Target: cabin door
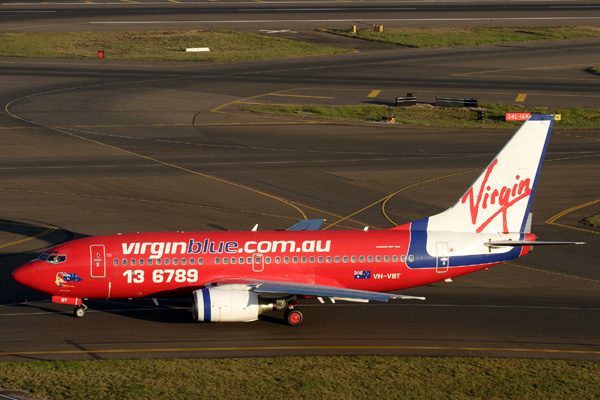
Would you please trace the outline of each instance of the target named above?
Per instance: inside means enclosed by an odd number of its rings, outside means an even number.
[[[263,255],[259,253],[255,253],[252,258],[252,270],[255,272],[262,272],[264,269],[264,259]]]
[[[106,266],[105,245],[90,245],[90,267],[91,265],[90,273],[91,278],[104,278],[106,275]]]
[[[436,257],[436,273],[444,273],[448,272],[449,267],[450,257],[449,246],[447,242],[436,242],[436,249],[437,252]]]

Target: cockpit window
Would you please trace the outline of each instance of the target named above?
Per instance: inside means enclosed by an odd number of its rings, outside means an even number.
[[[62,263],[66,261],[66,255],[62,255],[50,254],[52,255],[47,254],[43,254],[37,259],[53,264],[57,264]]]

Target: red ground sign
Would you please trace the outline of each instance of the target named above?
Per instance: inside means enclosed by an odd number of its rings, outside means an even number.
[[[506,113],[505,116],[505,120],[508,121],[524,121],[528,119],[531,115],[531,113]]]

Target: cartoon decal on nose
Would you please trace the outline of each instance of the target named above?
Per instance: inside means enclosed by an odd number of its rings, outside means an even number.
[[[83,280],[84,279],[80,277],[74,273],[59,272],[58,274],[57,272],[55,283],[60,287],[73,287],[75,286],[71,284],[67,284],[67,283],[72,282],[78,282]]]

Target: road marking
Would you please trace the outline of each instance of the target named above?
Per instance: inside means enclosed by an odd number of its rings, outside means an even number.
[[[359,21],[366,22],[433,22],[449,22],[453,21],[457,22],[494,21],[552,21],[563,20],[567,21],[580,20],[600,20],[600,17],[592,16],[584,17],[538,17],[528,18],[524,17],[508,18],[418,18],[414,19],[406,18],[381,19],[377,18],[341,19],[303,19],[271,20],[267,19],[255,20],[168,20],[128,21],[91,21],[87,23],[92,24],[138,25],[149,24],[207,24],[211,23],[222,24],[238,23],[251,24],[280,23],[288,23],[292,22],[309,23],[342,22],[355,22]]]
[[[376,97],[380,94],[381,90],[374,90],[370,92],[367,97],[371,98],[375,98]]]
[[[288,29],[285,29],[281,30],[260,30],[260,32],[269,33],[269,34],[286,33],[297,33],[299,32]]]
[[[538,268],[528,267],[511,262],[504,262],[505,265],[511,265],[511,266],[527,270],[549,274],[568,278],[583,280],[595,283],[600,283],[600,280],[597,280],[589,278],[582,277],[561,273],[539,269]]]
[[[515,102],[524,102],[527,96],[527,94],[519,94],[515,100]]]
[[[298,350],[422,350],[441,351],[439,350],[456,351],[495,352],[510,353],[520,352],[535,353],[558,354],[577,354],[600,355],[600,351],[584,350],[553,349],[535,348],[504,348],[482,347],[422,346],[349,345],[339,346],[332,346],[322,345],[320,346],[261,346],[247,347],[243,346],[235,347],[223,347],[161,348],[125,349],[104,349],[37,351],[7,352],[0,352],[0,356],[52,355],[85,354],[92,352],[96,354],[107,354],[142,353],[147,352],[151,353],[164,352],[218,352],[241,351],[275,351]]]
[[[29,241],[42,237],[51,233],[58,229],[57,227],[49,227],[48,229],[38,234],[31,236],[27,237],[23,239],[0,245],[0,248],[4,248],[12,246]],[[30,226],[35,227],[37,226],[31,225],[27,225]]]
[[[546,224],[558,226],[594,234],[600,234],[600,232],[589,229],[580,228],[557,223],[555,221],[564,216],[572,212],[595,204],[600,203],[600,198],[583,204],[572,207],[557,214],[553,216],[546,221],[545,222]]]

